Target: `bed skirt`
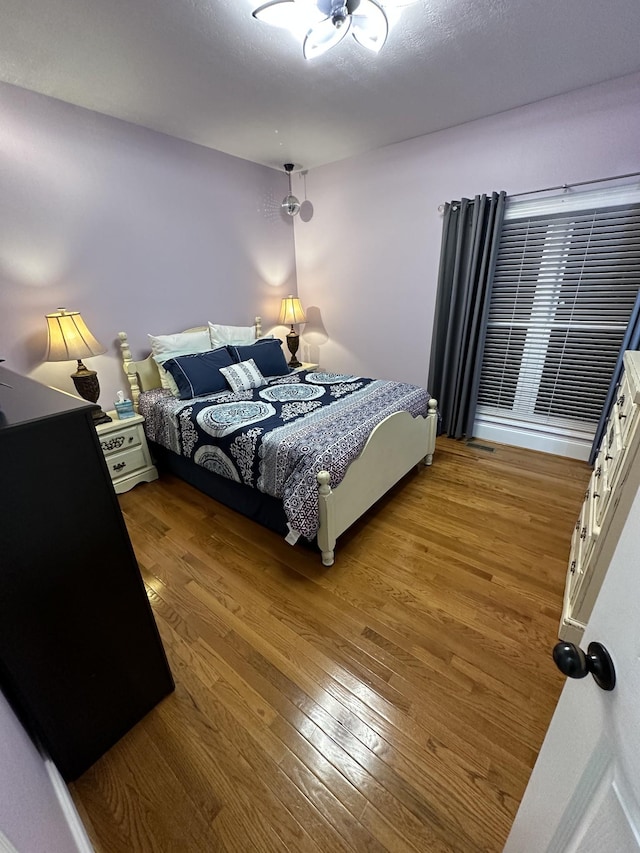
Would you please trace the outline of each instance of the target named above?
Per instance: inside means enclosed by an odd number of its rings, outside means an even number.
[[[150,450],[160,470],[171,473],[220,503],[282,536],[286,536],[289,530],[285,513],[282,504],[278,499],[243,484],[220,476],[202,467],[154,442],[149,441]]]

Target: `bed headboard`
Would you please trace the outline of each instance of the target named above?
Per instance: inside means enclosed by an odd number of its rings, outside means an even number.
[[[126,332],[118,332],[124,371],[130,387],[130,393],[134,408],[137,413],[140,393],[149,390],[161,387],[160,375],[156,363],[151,354],[139,361],[133,360]],[[256,316],[254,320],[255,335],[256,339],[262,337],[261,318]],[[183,330],[184,332],[201,331],[207,330],[209,326],[201,326]]]

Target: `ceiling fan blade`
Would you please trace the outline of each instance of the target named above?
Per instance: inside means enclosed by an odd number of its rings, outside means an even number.
[[[388,20],[382,8],[373,0],[362,0],[357,10],[352,16],[352,33],[355,40],[362,46],[376,53],[380,51],[385,43],[388,33]]]
[[[315,25],[308,31],[303,44],[303,54],[306,59],[311,59],[323,54],[336,45],[346,36],[351,27],[351,19],[347,19],[342,27],[336,28],[330,18],[326,18],[321,22]]]

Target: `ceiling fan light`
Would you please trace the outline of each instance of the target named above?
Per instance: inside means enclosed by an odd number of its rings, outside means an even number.
[[[352,33],[355,40],[362,46],[375,53],[379,52],[386,42],[389,28],[387,17],[382,8],[372,0],[362,0],[357,13],[352,16]]]
[[[271,25],[288,29],[291,25],[292,15],[297,15],[295,0],[272,0],[253,10],[253,17],[260,21]]]
[[[318,9],[323,13],[323,17],[331,16],[332,12],[339,7],[346,7],[347,13],[352,14],[360,4],[361,0],[303,0],[303,2],[314,2]]]
[[[303,38],[308,29],[318,22],[323,20],[325,16],[320,11],[314,0],[272,0],[253,10],[252,16],[261,22],[288,30],[296,37]]]
[[[323,54],[343,40],[351,28],[352,18],[347,18],[342,27],[335,27],[330,17],[323,21],[310,29],[305,38],[303,45],[303,54],[306,59],[310,59],[315,58]]]
[[[342,41],[348,32],[352,32],[355,41],[363,47],[375,53],[379,52],[386,42],[390,26],[385,7],[393,24],[397,21],[400,8],[409,5],[417,0],[270,0],[254,10],[253,15],[256,19],[271,25],[287,29],[295,36],[302,39],[303,56],[308,60],[322,55]]]

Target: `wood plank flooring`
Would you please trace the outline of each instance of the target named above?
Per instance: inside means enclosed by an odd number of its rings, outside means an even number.
[[[176,682],[176,690],[73,785],[71,791],[98,853],[247,851],[467,853],[501,851],[563,683],[549,656],[557,634],[570,538],[589,476],[587,464],[503,446],[439,439],[433,467],[412,473],[338,542],[336,565],[323,569],[317,552],[295,547],[169,476],[121,495],[121,504]]]

